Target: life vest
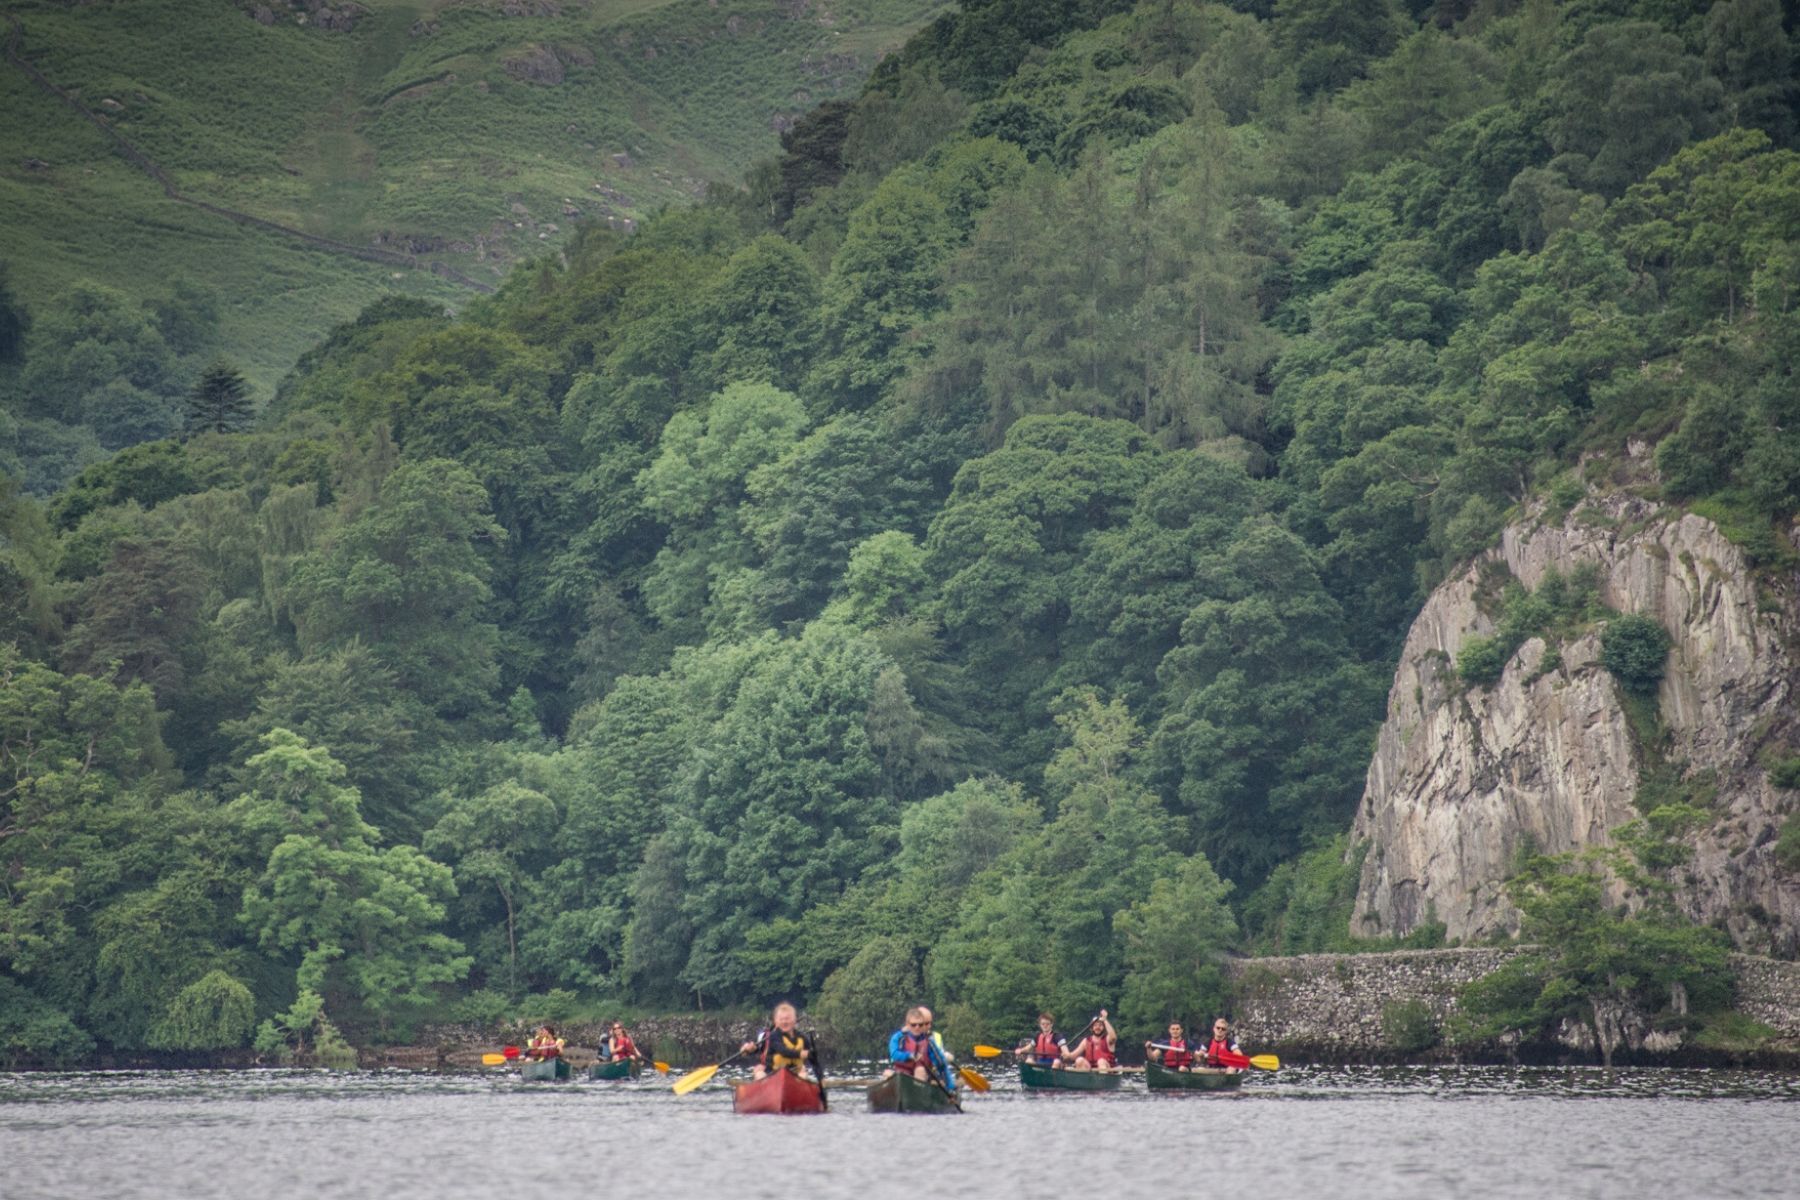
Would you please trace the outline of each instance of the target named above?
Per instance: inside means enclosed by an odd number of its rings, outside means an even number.
[[[899,1051],[893,1060],[895,1067],[910,1070],[921,1064],[927,1065],[929,1070],[931,1062],[931,1038],[927,1036],[921,1037],[908,1032],[902,1034]]]
[[[1169,1042],[1163,1052],[1161,1065],[1170,1070],[1177,1070],[1192,1065],[1195,1056],[1188,1047],[1184,1039]]]
[[[1236,1047],[1228,1041],[1213,1039],[1206,1048],[1207,1065],[1215,1067],[1224,1065],[1220,1055],[1237,1053]]]
[[[546,1059],[558,1057],[560,1053],[560,1045],[558,1041],[534,1038],[527,1046],[527,1056],[536,1059]]]
[[[1116,1054],[1107,1044],[1105,1035],[1089,1032],[1076,1053],[1087,1058],[1091,1066],[1100,1066],[1113,1065],[1116,1061]]]
[[[1061,1055],[1061,1041],[1053,1030],[1048,1033],[1040,1031],[1034,1040],[1033,1047],[1033,1055],[1042,1063],[1046,1060],[1053,1062],[1059,1060]]]
[[[771,1069],[784,1068],[793,1070],[797,1073],[801,1071],[805,1060],[803,1056],[806,1046],[805,1035],[797,1031],[790,1034],[782,1032],[778,1029],[771,1029],[764,1046],[763,1059],[766,1067]]]
[[[636,1057],[638,1053],[636,1046],[628,1035],[622,1035],[616,1038],[608,1038],[608,1048],[614,1061]]]

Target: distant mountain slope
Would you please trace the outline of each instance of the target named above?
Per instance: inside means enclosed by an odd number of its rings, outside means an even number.
[[[627,220],[694,196],[776,150],[778,129],[818,101],[855,91],[880,55],[948,5],[942,0],[496,0],[474,3],[328,0],[225,6],[197,0],[140,0],[74,8],[36,1],[14,5],[23,60],[163,169],[181,193],[332,240],[414,255],[496,283],[511,263],[559,242],[579,219]],[[119,158],[105,135],[9,62],[0,69],[0,104],[21,118],[0,126],[0,253],[22,298],[33,304],[82,277],[138,293],[181,273],[221,293],[225,340],[259,383],[269,384],[308,343],[382,291],[402,290],[453,301],[467,290],[390,264],[359,262],[171,204],[154,181]]]

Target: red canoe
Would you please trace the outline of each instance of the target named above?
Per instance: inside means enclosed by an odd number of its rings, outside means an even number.
[[[818,1113],[826,1111],[821,1087],[815,1082],[801,1077],[787,1070],[775,1070],[759,1081],[736,1085],[734,1107],[738,1114],[785,1114]]]

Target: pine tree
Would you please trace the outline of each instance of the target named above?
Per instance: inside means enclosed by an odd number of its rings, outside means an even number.
[[[215,360],[206,370],[190,396],[187,410],[186,431],[189,435],[205,431],[224,433],[239,430],[249,424],[252,415],[247,386],[241,373],[224,358]]]

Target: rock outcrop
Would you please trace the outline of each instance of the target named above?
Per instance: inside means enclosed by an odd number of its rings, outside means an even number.
[[[1450,938],[1479,938],[1515,930],[1517,919],[1503,886],[1523,852],[1557,853],[1607,844],[1619,827],[1640,816],[1634,804],[1645,756],[1611,675],[1601,666],[1598,630],[1555,648],[1534,637],[1522,644],[1490,687],[1463,686],[1456,675],[1456,657],[1470,639],[1494,634],[1497,617],[1483,608],[1494,575],[1507,573],[1533,590],[1550,574],[1593,564],[1608,608],[1655,618],[1674,642],[1656,698],[1666,733],[1661,755],[1690,779],[1708,779],[1715,788],[1709,823],[1691,837],[1694,858],[1677,872],[1678,902],[1691,917],[1725,926],[1741,949],[1793,957],[1800,951],[1800,879],[1777,863],[1773,842],[1800,794],[1772,787],[1758,756],[1800,751],[1800,718],[1795,711],[1797,613],[1792,578],[1761,578],[1711,521],[1626,494],[1588,500],[1560,523],[1525,520],[1506,530],[1499,546],[1433,592],[1407,637],[1354,828],[1354,842],[1368,844],[1352,926],[1362,936],[1405,933],[1428,920],[1442,921]]]

